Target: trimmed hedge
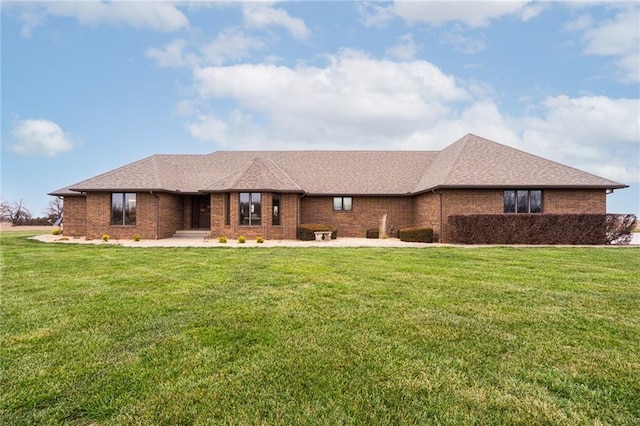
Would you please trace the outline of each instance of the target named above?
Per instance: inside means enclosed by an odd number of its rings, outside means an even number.
[[[475,214],[473,215],[453,215],[448,217],[449,233],[453,243],[472,244],[534,244],[557,245],[561,244],[574,245],[595,245],[617,243],[625,243],[625,235],[630,234],[630,226],[635,225],[635,215],[579,214]]]
[[[337,239],[337,227],[329,225],[323,224],[301,224],[298,228],[298,239],[304,241],[311,241],[315,240],[315,236],[314,232],[321,231],[332,231],[331,239]]]
[[[429,228],[419,227],[413,227],[411,228],[405,228],[399,230],[399,240],[407,242],[416,242],[433,243],[433,229]]]
[[[379,229],[377,228],[373,228],[375,229],[370,229],[366,230],[366,238],[371,239],[378,239],[379,237]]]

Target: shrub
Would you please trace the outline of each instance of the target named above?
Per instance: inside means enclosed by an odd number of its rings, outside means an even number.
[[[58,229],[53,229],[51,232],[52,235],[60,235],[60,230]]]
[[[101,235],[101,239],[106,242],[110,239],[110,237],[107,233]]]
[[[332,226],[324,224],[301,224],[298,228],[298,239],[305,241],[311,241],[315,240],[315,236],[314,232],[323,231],[330,231],[332,232],[331,236],[332,240],[337,238],[337,227]]]
[[[238,238],[238,243],[244,244],[246,241],[246,237],[242,235]]]
[[[399,237],[401,241],[410,242],[416,242],[433,243],[433,228],[413,227],[409,228],[400,229],[399,233]]]
[[[448,218],[449,232],[452,242],[467,244],[539,244],[556,245],[560,244],[577,245],[624,244],[630,242],[630,232],[636,221],[635,215],[579,214],[477,214],[473,215],[453,215]]]
[[[135,234],[132,236],[132,240],[137,242],[141,240],[141,236],[139,234]]]
[[[218,239],[219,243],[227,243],[227,239],[226,236],[219,236]]]
[[[366,230],[366,238],[371,239],[378,239],[379,237],[379,228],[372,228],[374,229],[370,229]]]
[[[263,237],[259,236],[256,238],[256,242],[259,243],[264,243],[265,239]]]

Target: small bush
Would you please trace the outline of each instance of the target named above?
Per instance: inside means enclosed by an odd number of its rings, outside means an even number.
[[[139,234],[135,234],[132,236],[132,240],[137,242],[141,240],[141,236]]]
[[[256,242],[262,244],[260,243],[264,243],[265,239],[263,237],[259,236],[256,238]]]
[[[107,233],[101,235],[101,239],[105,242],[107,242],[110,238],[110,237]]]
[[[399,233],[399,237],[401,241],[410,242],[416,242],[433,243],[433,229],[429,228],[417,227],[412,228],[408,228],[400,229]]]
[[[58,229],[53,229],[51,232],[52,235],[60,235],[60,230]]]
[[[218,238],[218,242],[221,243],[227,243],[227,239],[226,236],[219,236]]]
[[[366,238],[371,239],[378,239],[379,237],[379,228],[372,228],[374,229],[370,229],[366,230]]]
[[[246,241],[246,237],[242,235],[238,238],[238,243],[244,244]]]
[[[315,240],[315,236],[314,232],[323,231],[330,231],[332,232],[331,236],[332,240],[337,238],[337,227],[332,226],[324,224],[301,224],[298,229],[298,238],[303,241],[311,241]]]

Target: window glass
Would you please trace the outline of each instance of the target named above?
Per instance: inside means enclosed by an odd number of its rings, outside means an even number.
[[[542,190],[504,190],[504,213],[542,213]]]
[[[116,225],[123,225],[123,214],[124,210],[123,199],[123,193],[113,193],[111,203],[111,224]]]
[[[136,225],[136,193],[111,193],[111,225]]]
[[[515,213],[515,191],[513,190],[508,190],[504,191],[504,213]]]
[[[136,193],[129,193],[124,195],[124,208],[125,206],[124,215],[124,225],[136,225]]]
[[[261,193],[251,193],[251,207],[250,226],[261,226]]]
[[[517,207],[516,212],[519,213],[528,213],[529,211],[529,191],[525,190],[518,190],[517,193]]]
[[[541,213],[542,211],[542,191],[540,190],[531,190],[530,193],[530,213]]]
[[[239,193],[239,224],[246,226],[261,226],[261,193]]]
[[[225,226],[230,226],[230,194],[225,192],[224,197],[224,216]]]
[[[342,210],[342,197],[334,197],[333,202],[333,209],[336,210]]]
[[[348,211],[352,210],[352,197],[334,197],[333,202],[333,209],[337,211],[343,210]]]
[[[239,225],[250,225],[250,193],[239,193]]]
[[[343,197],[343,209],[347,211],[353,210],[352,209],[352,198],[350,197]]]
[[[275,226],[279,226],[280,224],[280,194],[276,193],[272,194],[272,225]]]

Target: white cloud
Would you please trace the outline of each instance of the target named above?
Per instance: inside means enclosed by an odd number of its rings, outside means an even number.
[[[214,141],[236,149],[284,149],[289,148],[346,149],[439,149],[470,132],[621,182],[638,181],[638,160],[640,145],[640,102],[636,99],[618,99],[601,96],[568,97],[552,96],[520,116],[507,116],[493,99],[496,95],[491,87],[471,81],[459,81],[428,62],[419,60],[396,62],[372,58],[358,51],[342,51],[327,57],[326,66],[300,65],[296,67],[256,64],[195,68],[193,78],[202,105],[215,99],[229,99],[238,105],[235,117],[200,115],[189,127],[190,133],[201,140]]]
[[[356,2],[355,4],[362,24],[367,27],[378,27],[378,28],[387,26],[396,16],[390,7],[368,2]]]
[[[12,135],[14,143],[10,148],[15,152],[22,155],[42,155],[52,157],[72,149],[72,144],[69,140],[69,136],[64,133],[58,124],[50,120],[42,119],[26,119],[18,122],[12,130]]]
[[[267,3],[254,2],[252,3],[243,3],[242,6],[244,21],[249,26],[257,28],[261,28],[274,25],[284,27],[294,38],[301,39],[307,38],[310,32],[303,20],[290,16],[285,10],[274,8],[271,4]]]
[[[583,52],[588,55],[605,56],[613,56],[618,72],[618,78],[625,82],[640,82],[640,7],[633,5],[622,4],[621,8],[612,19],[598,22],[590,15],[584,14],[564,27],[569,31],[583,31],[584,48]]]
[[[377,60],[355,51],[343,51],[329,58],[326,67],[300,66],[295,68],[261,64],[245,64],[222,67],[201,67],[193,70],[196,89],[203,99],[226,98],[235,101],[244,113],[253,113],[263,129],[262,133],[270,135],[267,140],[285,143],[293,142],[328,145],[349,142],[362,147],[373,146],[388,147],[403,140],[417,129],[424,129],[448,118],[452,111],[448,104],[468,100],[469,94],[457,81],[426,61],[408,61],[398,63],[386,60]]]
[[[186,128],[192,136],[202,141],[209,142],[214,142],[224,146],[227,142],[227,137],[228,125],[223,121],[219,119],[212,113],[204,115],[199,115],[196,121],[185,125]]]
[[[248,57],[253,50],[259,50],[265,47],[265,43],[259,38],[248,36],[240,30],[236,28],[231,28],[220,32],[215,40],[205,45],[201,49],[202,53],[207,62],[216,65],[221,65],[230,59],[236,60]]]
[[[418,23],[425,23],[435,26],[439,26],[449,22],[460,22],[471,28],[484,27],[489,26],[491,20],[497,19],[507,15],[520,15],[521,19],[527,20],[541,12],[542,8],[532,8],[528,1],[502,1],[432,2],[396,1],[388,10],[411,24]]]
[[[147,28],[159,31],[169,32],[189,28],[189,21],[173,2],[120,1],[104,2],[97,0],[86,0],[84,1],[73,1],[47,2],[37,11],[31,10],[21,18],[23,23],[22,34],[28,36],[33,28],[41,24],[46,15],[69,17],[74,18],[83,25],[96,26],[104,24],[119,25],[127,25],[139,28]]]
[[[193,65],[197,64],[197,58],[192,54],[185,55],[184,50],[186,45],[186,41],[182,39],[177,39],[168,43],[163,49],[155,48],[149,48],[146,52],[146,56],[154,60],[159,67],[179,67]]]
[[[410,60],[414,59],[416,54],[418,51],[418,47],[414,42],[412,34],[408,33],[401,36],[397,38],[397,44],[385,50],[388,56],[394,57],[401,60]]]
[[[637,182],[640,175],[639,161],[640,153],[640,101],[636,99],[615,99],[602,96],[588,96],[577,98],[570,98],[566,96],[549,97],[542,105],[544,109],[542,116],[534,116],[524,117],[519,125],[522,130],[522,144],[530,151],[608,178],[615,179],[625,182]]]
[[[459,25],[456,25],[451,31],[445,32],[442,36],[442,43],[452,46],[457,51],[470,55],[478,53],[486,48],[486,43],[482,37],[477,35],[473,37],[465,35]]]

